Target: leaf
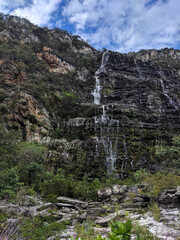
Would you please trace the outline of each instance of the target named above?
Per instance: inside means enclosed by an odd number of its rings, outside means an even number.
[[[128,219],[125,223],[125,225],[127,232],[130,232],[132,228],[132,224],[130,219]]]

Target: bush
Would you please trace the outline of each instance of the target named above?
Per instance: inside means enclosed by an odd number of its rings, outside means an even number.
[[[23,239],[27,239],[34,240],[38,239],[39,240],[45,240],[52,236],[53,235],[60,235],[61,231],[65,229],[65,225],[62,223],[58,223],[50,218],[48,219],[43,219],[38,216],[37,216],[32,219],[28,219],[20,230],[19,233],[20,231],[19,235],[23,237]],[[58,237],[54,239],[59,239]]]
[[[157,145],[156,148],[156,155],[161,161],[164,160],[164,161],[168,167],[173,167],[179,169],[180,169],[180,135],[176,136],[175,135],[172,139],[172,145],[170,146],[163,146]]]
[[[129,240],[131,239],[132,231],[132,224],[130,219],[127,219],[125,223],[118,221],[111,221],[111,226],[110,224],[111,230],[111,232],[109,232],[109,239],[112,240]]]
[[[169,188],[171,189],[176,187],[180,185],[180,176],[174,175],[173,173],[167,172],[158,172],[154,174],[148,173],[145,175],[144,176],[142,180],[147,183],[147,187],[145,191],[150,197],[156,199],[162,191]]]
[[[84,180],[77,180],[74,176],[70,175],[67,176],[60,168],[57,173],[58,174],[54,175],[48,172],[44,180],[41,185],[41,191],[43,195],[46,199],[55,199],[55,196],[59,196],[62,195],[70,197],[77,198],[84,200],[97,200],[97,190],[102,187],[101,186],[99,179],[95,179],[91,181],[88,181],[86,176],[82,179]]]

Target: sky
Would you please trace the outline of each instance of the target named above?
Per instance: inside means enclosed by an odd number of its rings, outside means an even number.
[[[101,50],[105,48],[124,53],[124,52],[137,51],[144,49],[159,49],[167,47],[171,48],[180,49],[180,0],[0,0],[0,11],[6,14],[10,14],[26,18],[38,26],[53,28],[58,28],[66,30],[72,34],[78,35],[90,44],[97,49]]]

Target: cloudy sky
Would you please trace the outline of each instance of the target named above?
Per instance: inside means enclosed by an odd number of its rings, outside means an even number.
[[[0,11],[7,14],[11,14],[27,18],[33,23],[40,26],[47,26],[50,28],[59,28],[64,29],[72,33],[80,36],[96,48],[99,49],[105,48],[122,52],[137,51],[141,49],[155,48],[158,49],[166,47],[172,47],[180,50],[180,0],[0,0]]]

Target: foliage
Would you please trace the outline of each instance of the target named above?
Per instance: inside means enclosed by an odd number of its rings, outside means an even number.
[[[135,236],[135,240],[159,240],[159,238],[155,236],[151,233],[149,232],[147,228],[143,226],[139,226],[138,224],[133,224],[133,233],[134,233],[136,237]]]
[[[163,146],[157,145],[156,148],[156,156],[160,159],[162,160],[163,159],[168,167],[172,167],[180,169],[180,135],[176,136],[175,135],[172,139],[172,145],[170,146]]]
[[[148,194],[152,199],[156,199],[163,190],[170,188],[174,188],[180,185],[180,176],[174,174],[170,172],[163,171],[159,172],[157,172],[153,174],[147,171],[142,170],[135,173],[134,174],[136,178],[137,181],[137,178],[139,182],[145,182],[147,185],[143,192],[144,193]]]
[[[7,223],[7,226],[6,224],[0,234],[0,239],[5,240],[15,239],[14,238],[14,237],[17,233],[19,229],[21,226],[19,222],[19,220],[15,220],[17,221]]]
[[[81,240],[86,239],[92,239],[92,236],[96,235],[95,234],[93,226],[91,222],[87,221],[84,221],[86,222],[82,222],[84,223],[80,225],[81,224],[77,224],[75,227],[76,232],[78,236],[76,237],[79,238],[80,236]]]
[[[65,229],[65,225],[62,223],[57,223],[56,221],[52,221],[52,219],[51,218],[47,219],[40,218],[39,216],[35,216],[37,217],[27,219],[20,230],[19,231],[19,235],[23,237],[23,239],[27,239],[34,240],[38,239],[39,240],[45,240],[51,236],[53,235],[57,235],[57,238],[54,239],[59,239],[58,237],[61,232],[61,231]]]
[[[152,234],[147,230],[147,228],[140,226],[136,224],[132,224],[131,220],[127,219],[124,223],[119,221],[111,221],[111,230],[108,234],[108,237],[102,237],[102,235],[96,235],[93,229],[93,225],[89,222],[85,222],[81,225],[76,225],[76,229],[77,235],[76,239],[87,240],[130,240],[133,233],[135,240],[158,240],[158,238]],[[72,240],[75,238],[71,237],[70,239]]]
[[[67,118],[74,117],[78,114],[77,113],[76,107],[78,103],[78,97],[72,92],[62,92],[60,96],[59,95],[55,95],[55,97],[60,103],[61,115],[62,118]]]
[[[50,237],[56,235],[57,237],[53,239],[59,239],[59,236],[62,230],[64,230],[66,227],[64,223],[59,223],[55,220],[49,217],[44,218],[37,216],[33,217],[35,218],[25,218],[23,217],[19,219],[19,220],[12,223],[3,224],[3,227],[0,235],[0,239],[18,239],[41,240],[45,240]]]
[[[130,219],[127,219],[125,223],[118,221],[111,221],[111,226],[110,224],[111,230],[111,232],[109,232],[109,239],[112,240],[130,240],[131,238],[132,224]]]
[[[157,204],[158,203],[151,203],[149,206],[149,211],[152,213],[155,220],[158,221],[160,220],[160,210]]]
[[[36,143],[29,143],[21,141],[20,133],[18,131],[12,130],[7,131],[4,125],[0,125],[0,153],[1,157],[0,162],[0,176],[1,174],[0,183],[0,198],[6,198],[10,200],[15,198],[17,192],[18,192],[23,188],[24,184],[28,186],[33,185],[38,191],[38,187],[44,172],[43,167],[44,157],[46,148]]]
[[[55,198],[55,196],[62,195],[77,198],[84,200],[88,200],[92,199],[96,200],[97,198],[97,191],[101,186],[99,179],[95,179],[91,181],[88,181],[86,176],[82,179],[84,180],[78,180],[72,175],[66,175],[64,171],[61,170],[63,169],[59,169],[57,174],[53,175],[53,174],[48,173],[45,178],[41,185],[41,191],[44,196],[49,199],[50,198]]]

